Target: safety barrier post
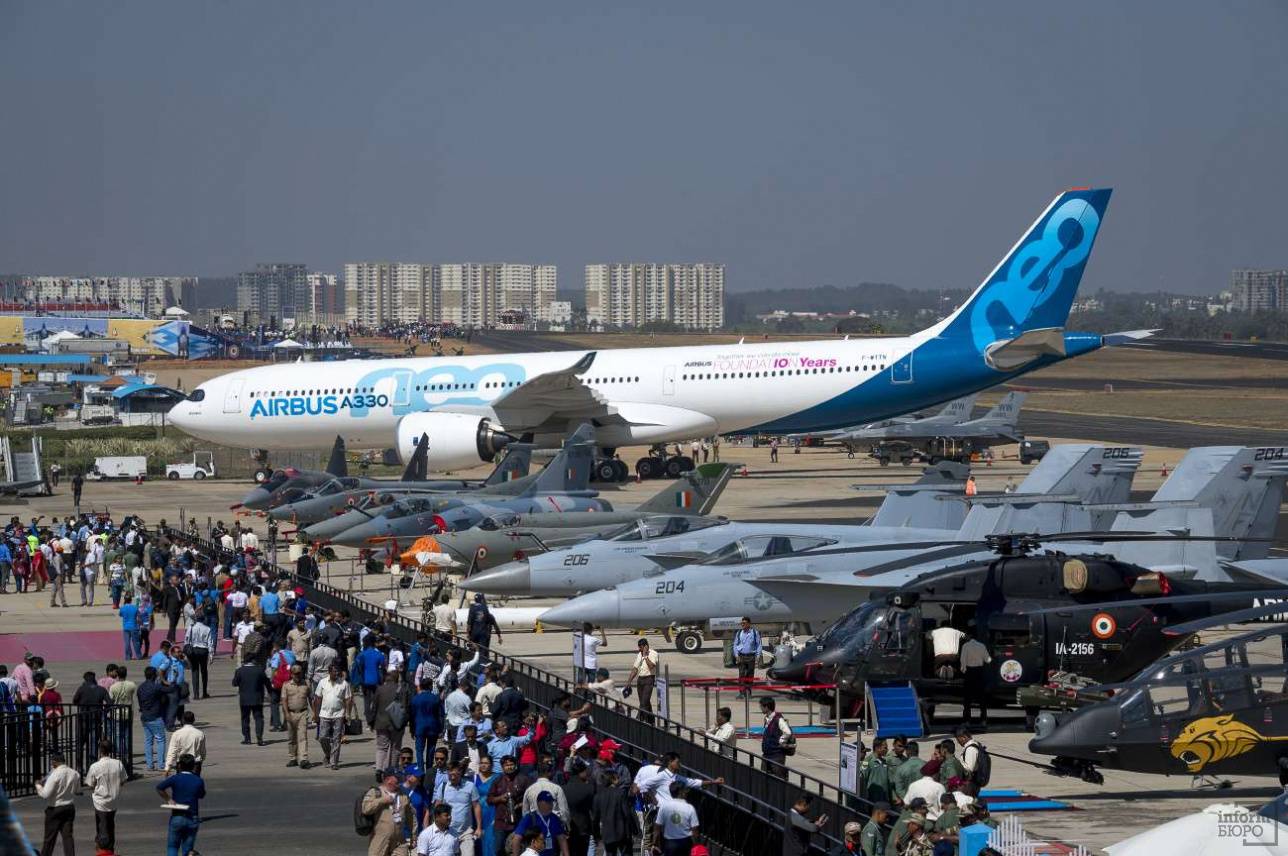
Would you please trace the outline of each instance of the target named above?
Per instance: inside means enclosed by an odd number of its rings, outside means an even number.
[[[705,730],[710,730],[711,726],[710,695],[709,688],[705,685],[703,687],[704,699]]]

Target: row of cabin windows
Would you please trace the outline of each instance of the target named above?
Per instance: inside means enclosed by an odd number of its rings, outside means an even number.
[[[886,363],[874,363],[857,366],[846,366],[808,369],[796,369],[776,370],[756,372],[735,372],[682,375],[681,380],[707,380],[718,379],[798,376],[804,374],[815,374],[876,371],[886,368]]]

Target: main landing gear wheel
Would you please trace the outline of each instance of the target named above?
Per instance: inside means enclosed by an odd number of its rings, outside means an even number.
[[[255,470],[253,478],[256,484],[263,484],[271,478],[272,474],[272,470],[268,468],[264,467]]]
[[[629,480],[630,476],[630,471],[626,463],[620,460],[615,459],[611,461],[614,472],[614,476],[613,481],[617,483],[623,483]]]
[[[687,456],[681,456],[677,459],[680,463],[680,472],[685,473],[693,471],[697,467],[693,459]]]
[[[699,633],[692,631],[683,631],[676,636],[674,644],[677,650],[685,654],[695,654],[701,652],[703,645],[703,638]]]
[[[672,457],[665,462],[663,469],[665,476],[669,479],[674,479],[679,477],[684,470],[682,464],[682,458]]]
[[[664,465],[659,459],[650,456],[639,459],[636,464],[635,469],[640,480],[647,480],[655,478],[660,475]]]
[[[609,483],[616,480],[617,469],[614,465],[614,461],[610,460],[603,460],[596,463],[593,470],[593,474],[594,480],[598,482]]]

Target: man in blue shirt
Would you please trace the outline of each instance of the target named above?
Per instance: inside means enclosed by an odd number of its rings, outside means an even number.
[[[126,593],[118,613],[120,618],[124,640],[124,657],[127,661],[132,659],[141,658],[139,628],[137,621],[138,608],[133,602],[133,594]]]
[[[750,697],[752,684],[754,680],[756,664],[762,649],[762,642],[759,632],[751,626],[751,619],[745,616],[741,620],[741,627],[735,634],[733,642],[733,651],[737,664],[739,680],[742,685],[738,697]]]
[[[461,856],[473,856],[476,831],[482,828],[481,807],[477,791],[473,783],[464,778],[464,764],[456,764],[449,768],[447,781],[437,785],[433,798],[435,804],[442,803],[451,807],[451,822],[449,828],[452,834],[456,836]]]
[[[364,717],[370,726],[375,718],[374,701],[376,690],[380,683],[386,667],[386,657],[375,646],[375,636],[367,635],[363,640],[363,650],[355,657],[353,681],[361,687],[364,705]]]
[[[282,624],[281,605],[281,598],[274,589],[270,589],[260,596],[259,605],[264,622],[267,626],[270,640],[280,641],[284,639],[286,631]]]
[[[527,745],[532,739],[532,733],[520,736],[510,736],[508,721],[499,718],[493,723],[495,731],[493,739],[487,744],[487,753],[493,760],[495,766],[500,766],[503,758],[507,756],[519,757],[521,748]]]
[[[199,824],[199,800],[207,795],[203,779],[195,773],[195,759],[193,755],[185,753],[177,760],[178,773],[161,780],[155,788],[169,802],[186,808],[172,808],[167,837],[167,856],[186,856],[194,851]]]
[[[8,583],[13,560],[12,554],[8,546],[3,539],[0,539],[0,593],[7,593],[8,589]]]

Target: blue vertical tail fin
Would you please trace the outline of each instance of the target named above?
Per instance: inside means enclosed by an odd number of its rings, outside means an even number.
[[[948,318],[926,331],[926,337],[961,338],[971,342],[978,353],[988,355],[991,349],[1036,331],[1063,330],[1111,195],[1111,189],[1071,189],[1057,196],[964,304]]]

